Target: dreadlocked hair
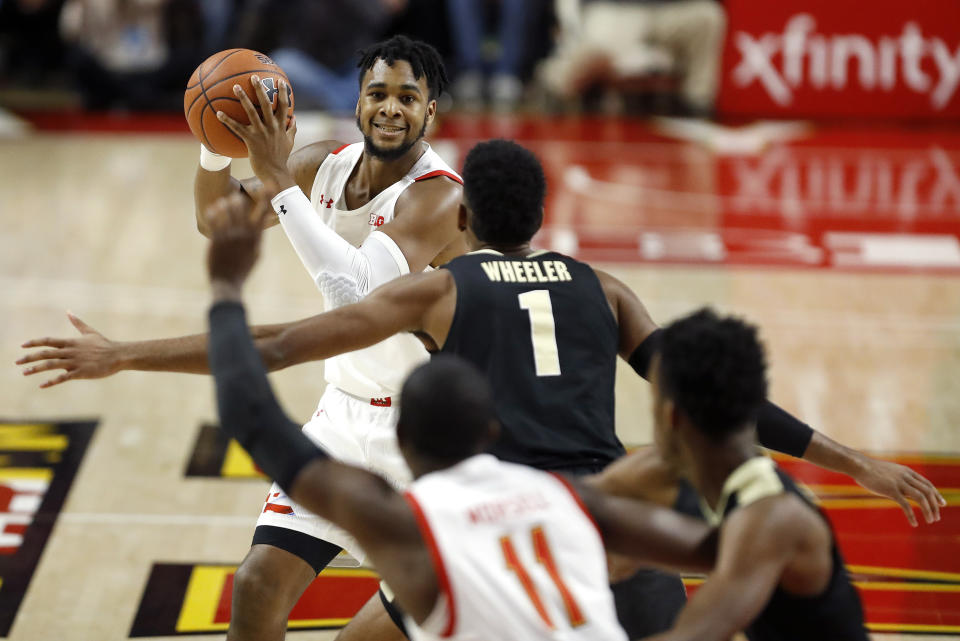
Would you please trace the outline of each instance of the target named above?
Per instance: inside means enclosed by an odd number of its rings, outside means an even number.
[[[392,67],[398,59],[410,63],[415,80],[425,76],[429,91],[429,99],[434,100],[446,89],[449,83],[441,56],[433,46],[424,42],[411,39],[402,35],[396,35],[384,41],[374,44],[360,52],[358,83],[362,83],[364,75],[380,58]]]

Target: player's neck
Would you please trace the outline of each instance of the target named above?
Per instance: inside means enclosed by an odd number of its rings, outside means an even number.
[[[367,191],[372,197],[403,178],[412,168],[426,150],[426,146],[422,138],[399,158],[387,160],[380,159],[364,151],[361,160],[349,181],[352,191]]]
[[[518,257],[522,257],[532,253],[532,250],[529,242],[515,245],[482,244],[477,250],[486,249],[497,251],[505,256]]]
[[[691,483],[711,508],[716,508],[720,500],[724,485],[730,474],[746,461],[758,455],[755,430],[739,431],[718,444],[705,436],[698,434],[696,438],[700,439],[696,446],[687,448],[692,463],[689,467]]]

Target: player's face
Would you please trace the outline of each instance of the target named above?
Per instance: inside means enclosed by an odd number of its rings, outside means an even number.
[[[429,100],[429,91],[425,74],[416,80],[409,62],[398,60],[391,66],[381,59],[376,61],[373,67],[365,73],[361,86],[356,113],[358,126],[364,137],[366,151],[371,155],[382,160],[392,160],[400,158],[423,137],[436,112],[436,100]]]

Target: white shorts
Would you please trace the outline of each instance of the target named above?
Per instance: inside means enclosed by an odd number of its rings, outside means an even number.
[[[303,428],[303,432],[313,441],[336,459],[366,468],[381,475],[398,489],[405,489],[413,478],[398,449],[395,430],[400,409],[394,404],[388,407],[374,405],[380,399],[361,399],[345,393],[332,385],[328,385],[311,420]],[[308,511],[294,502],[274,482],[257,522],[257,526],[273,526],[297,531],[342,547],[359,563],[364,563],[365,554],[354,538],[340,528]]]

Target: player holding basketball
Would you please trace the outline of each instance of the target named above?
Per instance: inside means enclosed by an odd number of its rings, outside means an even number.
[[[538,160],[512,142],[496,141],[479,145],[467,156],[465,205],[460,209],[460,220],[478,253],[452,261],[445,270],[407,277],[377,291],[360,303],[303,321],[257,330],[257,344],[268,367],[274,369],[368,345],[399,331],[414,331],[432,345],[470,358],[492,379],[506,433],[491,451],[509,460],[584,472],[596,471],[624,452],[613,430],[613,372],[618,352],[645,376],[660,334],[635,295],[615,279],[559,254],[530,251],[529,241],[541,223],[545,184]],[[912,520],[907,496],[919,502],[928,521],[938,518],[938,493],[929,483],[905,467],[874,460],[840,446],[767,403],[761,408],[759,424],[761,443],[852,474],[863,486],[899,500]],[[93,333],[81,339],[85,349],[77,351],[77,341],[57,341],[67,352],[37,353],[22,361],[36,361],[51,356],[58,359],[39,366],[30,373],[64,367],[66,378],[106,376],[120,368],[205,372],[205,336],[116,345]],[[656,608],[669,625],[669,611],[654,593],[640,603],[635,600],[625,605]],[[106,364],[95,353],[103,348]],[[38,340],[31,345],[48,345],[50,341]]]
[[[269,219],[270,224],[280,223],[330,309],[360,299],[366,292],[402,274],[418,272],[464,252],[456,218],[461,195],[460,178],[422,139],[436,114],[436,99],[448,83],[441,58],[431,46],[397,36],[365,51],[360,61],[360,93],[355,117],[365,141],[347,146],[333,140],[308,145],[291,154],[296,125],[284,132],[289,98],[282,86],[277,114],[265,107],[262,119],[242,90],[237,92],[251,125],[244,126],[221,114],[221,121],[245,141],[256,178],[237,182],[226,168],[216,171],[198,168],[195,185],[198,228],[208,234],[201,214],[214,199],[238,191],[256,196],[265,180],[283,190],[277,216]],[[307,434],[339,460],[367,466],[402,486],[411,480],[396,444],[397,398],[405,374],[428,356],[415,338],[399,335],[365,350],[328,360],[325,367],[326,389],[312,419],[303,427]],[[361,562],[365,553],[346,533],[296,505],[275,485],[257,522],[252,548],[236,573],[229,639],[282,639],[290,611],[310,582],[344,547]],[[259,104],[270,105],[261,84],[254,79]],[[203,150],[201,162],[211,169],[209,153]]]

